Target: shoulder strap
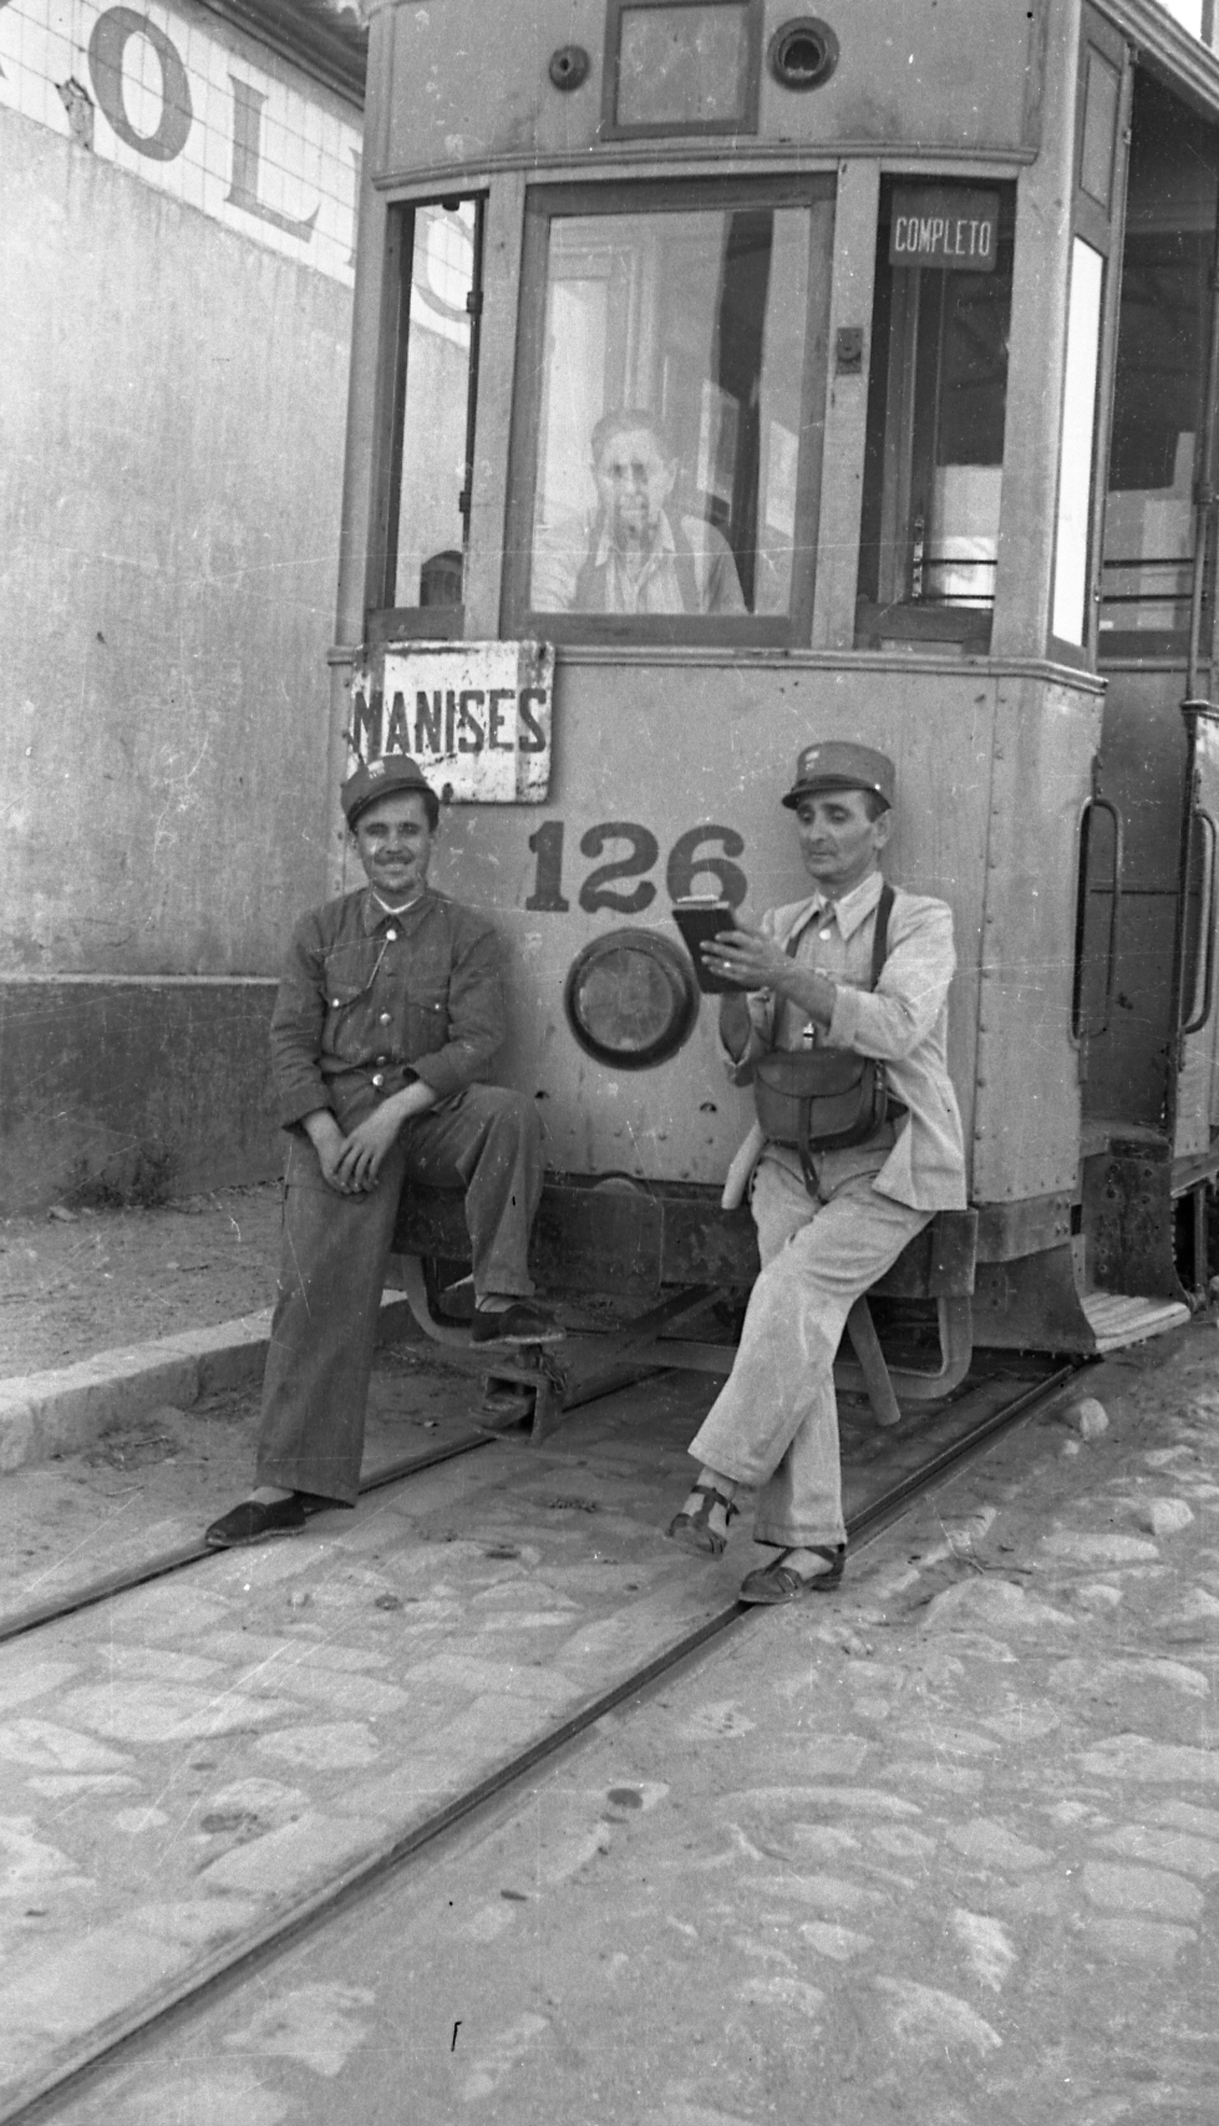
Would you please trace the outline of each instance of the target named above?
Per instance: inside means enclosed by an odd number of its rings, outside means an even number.
[[[597,565],[595,558],[595,546],[591,543],[578,572],[572,599],[572,611],[603,611],[605,607],[605,589],[606,567]]]
[[[895,898],[894,888],[886,881],[883,886],[877,903],[875,924],[870,989],[875,990],[888,954],[888,925]]]
[[[703,609],[693,545],[684,529],[684,522],[680,515],[670,521],[674,534],[674,563],[684,611],[688,614],[697,614]]]

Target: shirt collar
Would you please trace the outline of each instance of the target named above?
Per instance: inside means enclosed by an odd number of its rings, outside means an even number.
[[[883,874],[878,870],[870,874],[854,889],[835,904],[819,891],[798,906],[787,936],[793,942],[810,925],[831,915],[836,920],[840,936],[845,939],[853,935],[877,906],[884,883]]]
[[[387,926],[393,926],[405,934],[416,927],[423,913],[434,897],[426,886],[422,893],[401,912],[394,914],[384,907],[370,886],[364,890],[361,921],[364,934],[371,935]]]
[[[836,904],[835,913],[840,934],[848,939],[862,924],[877,906],[884,884],[883,874],[877,869]]]
[[[676,554],[676,541],[666,513],[661,511],[645,563],[645,569],[659,557]],[[621,556],[621,550],[615,546],[610,537],[608,523],[603,521],[593,564],[598,568],[606,567],[612,555]]]

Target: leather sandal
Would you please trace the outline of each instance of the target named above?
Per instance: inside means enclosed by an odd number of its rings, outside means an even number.
[[[701,1555],[720,1557],[726,1547],[727,1533],[721,1534],[711,1526],[711,1515],[717,1504],[725,1509],[725,1529],[738,1514],[739,1510],[735,1503],[714,1487],[697,1483],[690,1493],[701,1501],[693,1515],[683,1509],[672,1520],[665,1532],[668,1538],[676,1541],[684,1548]]]
[[[791,1601],[811,1592],[829,1592],[835,1590],[842,1579],[846,1557],[846,1544],[836,1547],[808,1544],[799,1546],[827,1560],[830,1569],[826,1573],[806,1576],[783,1562],[793,1554],[791,1549],[785,1550],[771,1563],[748,1574],[741,1586],[739,1599],[746,1604],[779,1604]]]

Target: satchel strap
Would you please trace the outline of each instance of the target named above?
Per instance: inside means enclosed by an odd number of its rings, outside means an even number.
[[[888,954],[888,926],[895,899],[894,889],[886,880],[877,903],[874,936],[870,988],[875,991]]]

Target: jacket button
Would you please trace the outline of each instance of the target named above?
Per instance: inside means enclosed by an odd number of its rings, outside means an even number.
[[[384,1082],[384,1078],[382,1072],[378,1072],[373,1074],[371,1082],[374,1087],[380,1088]]]
[[[391,1014],[387,1011],[380,1014],[378,1024],[387,1025],[391,1023]]]
[[[392,942],[396,941],[398,933],[393,929],[389,929],[386,934],[387,941]]]
[[[339,1008],[341,1002],[340,998],[336,997],[332,999],[332,1004],[334,1008]]]

